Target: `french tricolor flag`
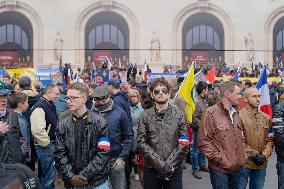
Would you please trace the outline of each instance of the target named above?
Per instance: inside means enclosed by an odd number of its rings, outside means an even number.
[[[258,82],[257,83],[256,87],[260,92],[261,97],[260,102],[260,110],[268,115],[269,115],[270,119],[272,119],[272,109],[270,101],[269,89],[267,81],[266,67],[265,65],[261,74]]]
[[[188,146],[189,144],[189,137],[187,136],[179,136],[178,139],[179,144]]]
[[[108,138],[106,137],[100,137],[99,139],[98,146],[97,147],[102,150],[107,151],[111,150],[110,149],[110,143]]]

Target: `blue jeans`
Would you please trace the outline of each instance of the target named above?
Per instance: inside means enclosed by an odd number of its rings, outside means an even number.
[[[37,145],[35,146],[37,155],[41,165],[43,173],[42,172],[41,182],[42,188],[47,189],[54,189],[55,187],[55,178],[54,159],[54,155],[53,155],[55,147],[55,144],[50,144],[46,147],[42,147]]]
[[[144,189],[183,189],[183,185],[182,178],[183,171],[181,167],[177,170],[175,172],[172,178],[168,181],[164,179],[162,179],[158,177],[158,173],[155,169],[151,168],[149,168],[145,166],[144,169]]]
[[[215,169],[209,168],[209,170],[211,182],[213,189],[238,189],[239,177],[239,171],[238,171],[231,173],[230,174],[221,172]]]
[[[120,171],[116,171],[114,172],[112,168],[116,160],[116,158],[112,158],[111,160],[110,158],[109,164],[110,168],[109,166],[110,173],[109,174],[110,182],[112,186],[113,189],[125,189],[126,187],[126,182],[125,169],[124,169]]]
[[[240,171],[239,189],[246,189],[247,183],[248,183],[248,179],[250,179],[249,184],[249,189],[263,189],[265,180],[266,173],[266,169],[254,169],[242,168]]]
[[[278,182],[278,189],[284,189],[284,162],[277,161],[276,168],[277,168]]]
[[[201,167],[205,167],[206,165],[205,155],[203,153],[199,152],[198,147],[198,139],[197,141],[198,134],[198,130],[197,128],[193,128],[193,143],[191,151],[192,159],[192,171],[196,171]]]
[[[72,189],[109,189],[109,184],[107,180],[106,182],[100,185],[101,186],[93,187],[88,186],[86,187],[76,187]]]

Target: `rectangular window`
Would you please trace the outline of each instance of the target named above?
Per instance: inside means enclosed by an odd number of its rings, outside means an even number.
[[[6,43],[6,25],[4,25],[0,27],[0,44]]]
[[[12,24],[8,24],[7,27],[7,42],[14,42],[14,36],[13,25]]]
[[[104,38],[103,41],[106,42],[110,42],[110,25],[108,24],[104,24],[103,27],[103,34]]]

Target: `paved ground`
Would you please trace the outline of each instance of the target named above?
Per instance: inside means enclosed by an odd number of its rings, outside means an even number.
[[[202,173],[203,178],[199,180],[200,179],[195,179],[191,174],[191,165],[186,163],[186,166],[188,168],[184,170],[183,181],[184,185],[184,189],[210,189],[212,188],[210,182],[209,174],[207,173]],[[275,152],[269,160],[265,185],[264,189],[277,189],[277,182],[276,163],[276,157]],[[139,182],[132,179],[132,184],[131,189],[142,189]]]
[[[183,180],[184,188],[185,189],[210,189],[212,188],[210,182],[209,174],[207,173],[202,173],[203,178],[199,180],[200,179],[195,179],[191,174],[191,165],[187,163],[186,162],[186,167],[188,168],[184,170]],[[277,189],[277,182],[276,163],[276,157],[275,152],[269,160],[265,185],[264,189]],[[142,189],[142,188],[139,181],[135,181],[132,175],[131,184],[131,189]],[[57,185],[56,189],[60,189],[63,188],[62,185]]]

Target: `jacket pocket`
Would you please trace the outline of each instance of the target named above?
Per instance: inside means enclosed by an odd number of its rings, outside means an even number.
[[[220,143],[223,143],[222,139],[223,140],[231,139],[229,138],[231,137],[230,126],[228,124],[217,124],[217,133],[218,141],[219,139]]]

